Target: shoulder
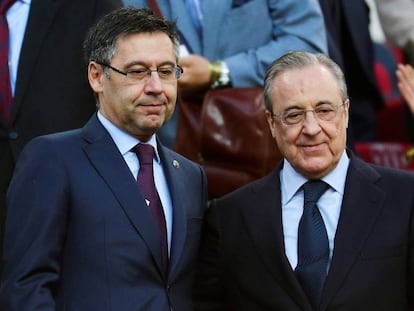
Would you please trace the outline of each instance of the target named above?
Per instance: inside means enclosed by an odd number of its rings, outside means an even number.
[[[75,129],[73,130],[65,131],[56,133],[39,136],[34,138],[30,141],[28,143],[24,149],[30,149],[31,152],[36,149],[43,150],[47,150],[55,148],[59,148],[66,145],[74,147],[73,142],[78,141],[81,136],[81,129]]]
[[[223,206],[232,206],[236,208],[242,208],[242,206],[251,206],[253,207],[265,200],[270,196],[276,198],[280,196],[280,190],[279,169],[275,169],[267,175],[251,182],[219,198],[212,200],[212,206],[216,205]]]
[[[348,173],[348,178],[353,179],[359,178],[364,179],[367,181],[372,182],[381,187],[384,187],[390,189],[404,189],[408,187],[414,187],[414,172],[392,168],[387,167],[373,164],[367,163],[355,156],[354,155],[351,159],[350,167]]]
[[[160,144],[159,146],[160,156],[164,158],[165,160],[170,161],[175,161],[179,166],[183,166],[191,168],[201,168],[200,164],[197,163],[172,150],[171,149]]]
[[[78,148],[81,141],[79,138],[80,136],[80,130],[79,129],[40,136],[34,138],[26,144],[18,158],[18,162],[41,163],[45,165],[50,164],[53,159],[63,158],[65,154]]]
[[[160,155],[161,160],[166,167],[173,167],[175,172],[177,169],[180,173],[180,176],[185,176],[188,178],[201,178],[206,185],[207,181],[207,177],[201,165],[197,163],[192,161],[178,153],[160,144],[158,148]]]
[[[395,182],[401,182],[398,187],[403,187],[408,183],[412,185],[413,183],[414,185],[414,172],[409,171],[405,170],[397,169],[373,165],[371,167],[377,171],[380,175],[382,180],[387,183],[391,184]]]

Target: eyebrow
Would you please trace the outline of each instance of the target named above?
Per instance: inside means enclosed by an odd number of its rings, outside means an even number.
[[[148,68],[152,67],[147,63],[142,61],[133,61],[126,64],[125,63],[125,68],[129,68],[138,65]],[[168,65],[171,66],[176,66],[176,63],[171,61],[165,61],[158,64],[157,63],[157,68]]]
[[[323,100],[316,103],[313,107],[315,108],[319,106],[326,105],[334,106],[336,105],[332,102],[327,100]],[[301,106],[295,105],[293,105],[283,110],[283,111],[298,110],[304,110],[305,108]]]

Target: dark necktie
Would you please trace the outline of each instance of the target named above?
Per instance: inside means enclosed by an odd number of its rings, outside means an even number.
[[[135,151],[139,160],[140,166],[137,179],[138,184],[144,195],[146,203],[152,215],[159,230],[161,239],[161,244],[163,267],[166,271],[168,264],[167,235],[165,217],[163,210],[162,204],[155,186],[153,168],[154,148],[148,144],[140,144],[135,147]]]
[[[298,264],[295,270],[296,275],[304,290],[313,304],[314,308],[318,307],[320,300],[326,276],[329,256],[329,244],[326,229],[322,217],[316,204],[322,194],[330,187],[322,181],[318,180],[316,181],[309,181],[303,185],[304,193],[304,210],[299,224],[298,235]]]
[[[4,117],[7,122],[10,122],[10,114],[12,99],[12,95],[10,81],[10,75],[8,62],[9,58],[8,54],[9,52],[9,32],[8,25],[6,17],[6,12],[16,0],[0,0],[0,114]]]

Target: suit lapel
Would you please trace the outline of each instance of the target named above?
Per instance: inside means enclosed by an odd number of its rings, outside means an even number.
[[[327,277],[324,293],[322,300],[322,309],[324,309],[335,294],[339,289],[347,274],[357,259],[383,207],[384,194],[376,187],[375,182],[381,177],[376,172],[356,158],[352,156],[345,187],[345,194],[343,200],[340,217],[335,237],[334,253],[330,270]]]
[[[258,252],[265,265],[277,282],[293,300],[298,303],[303,303],[302,307],[306,310],[310,306],[307,301],[305,294],[295,276],[285,253],[284,241],[282,225],[280,182],[279,176],[280,168],[270,175],[258,186],[254,190],[255,193],[251,195],[252,201],[248,204],[244,204],[245,208],[242,210],[243,216],[247,229],[251,235]]]
[[[12,110],[12,120],[14,120],[26,92],[30,84],[31,76],[37,58],[45,38],[52,22],[55,17],[58,7],[63,0],[32,0],[26,29],[19,59],[19,68],[16,83],[16,88],[13,101]]]
[[[155,261],[161,273],[163,272],[161,258],[162,258],[159,233],[146,205],[143,197],[127,165],[112,139],[98,120],[94,115],[84,128],[83,131],[84,138],[90,143],[84,148],[88,158],[111,190],[133,226],[145,242],[152,253]]]
[[[186,178],[182,170],[180,162],[174,157],[170,150],[164,147],[158,142],[160,156],[170,192],[172,202],[173,214],[172,236],[170,250],[169,277],[172,279],[175,272],[181,256],[187,234],[187,215],[185,207],[189,205],[184,196],[187,190],[182,182]]]

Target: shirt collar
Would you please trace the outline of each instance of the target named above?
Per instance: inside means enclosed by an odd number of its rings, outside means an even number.
[[[305,182],[309,181],[297,172],[285,158],[284,160],[283,168],[280,173],[282,197],[283,200],[282,205],[283,205],[290,201]],[[332,188],[336,191],[343,195],[348,167],[350,162],[350,160],[347,154],[344,150],[338,163],[336,167],[330,172],[321,179],[328,184]]]
[[[124,156],[141,141],[127,133],[115,125],[110,121],[98,110],[97,116],[99,120],[105,128],[109,133],[120,152]],[[153,146],[155,151],[155,159],[159,164],[160,160],[157,145],[156,135],[154,133],[149,140],[150,141],[144,142]]]

